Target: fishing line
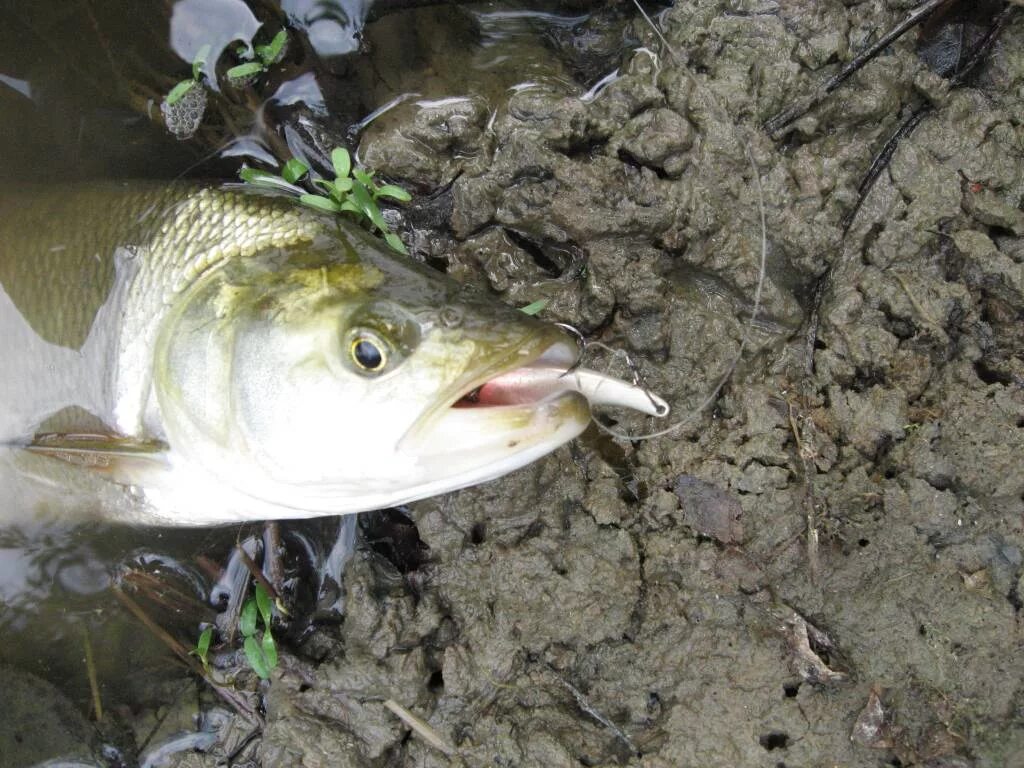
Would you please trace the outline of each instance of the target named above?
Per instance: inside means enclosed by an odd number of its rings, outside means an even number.
[[[749,143],[744,143],[744,149],[752,171],[758,198],[761,232],[761,248],[758,281],[750,321],[744,328],[739,347],[736,354],[716,385],[697,408],[675,423],[657,431],[636,435],[620,431],[597,420],[592,405],[590,409],[591,420],[599,429],[616,438],[628,441],[649,440],[672,433],[691,422],[717,399],[721,391],[736,369],[750,340],[751,333],[760,311],[766,271],[767,251],[767,237],[766,214],[763,190],[759,170],[751,152]],[[615,350],[598,342],[590,342],[589,347],[601,346],[616,355],[624,355],[634,377],[634,384],[642,388],[653,404],[654,400],[649,389],[640,383],[640,371],[625,350]],[[588,347],[585,343],[583,351]]]

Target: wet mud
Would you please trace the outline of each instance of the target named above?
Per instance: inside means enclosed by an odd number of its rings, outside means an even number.
[[[549,298],[545,314],[634,357],[645,380],[685,417],[702,404],[748,337],[742,361],[712,406],[666,437],[618,442],[596,430],[547,460],[503,480],[410,508],[429,559],[403,575],[376,552],[357,553],[346,574],[348,613],[311,689],[286,672],[272,689],[261,755],[271,765],[564,766],[1024,766],[1024,673],[1020,664],[1024,504],[1024,371],[1022,367],[1024,139],[1024,24],[1013,21],[969,85],[953,89],[918,55],[915,32],[904,37],[775,141],[759,126],[908,12],[909,3],[699,3],[678,4],[659,19],[674,56],[639,19],[624,28],[647,49],[623,54],[620,76],[589,99],[557,77],[487,107],[468,100],[424,106],[408,121],[367,131],[361,150],[384,173],[450,196],[449,226],[420,231],[418,247],[462,279],[495,291],[512,305]],[[902,142],[844,233],[866,169],[909,112],[928,99],[935,108]],[[412,733],[380,703],[390,697],[425,719],[453,750],[451,757]],[[754,319],[761,236],[755,165],[760,176],[767,222],[767,273],[759,312]]]
[[[704,766],[929,766],[933,768],[1024,766],[1024,230],[1024,13],[1016,14],[971,80],[955,89],[921,57],[912,31],[776,138],[761,126],[910,11],[911,2],[701,2],[672,6],[657,19],[671,51],[639,17],[615,9],[594,16],[575,34],[557,27],[530,55],[534,86],[508,91],[500,73],[479,93],[460,75],[448,91],[424,20],[416,62],[400,87],[411,91],[418,75],[432,101],[406,103],[365,130],[358,151],[366,163],[430,199],[399,222],[417,255],[515,306],[547,298],[543,315],[629,356],[644,382],[672,404],[679,428],[651,440],[619,440],[596,428],[548,458],[497,482],[409,506],[410,521],[378,525],[347,564],[343,622],[323,626],[286,655],[267,690],[266,724],[258,737],[236,717],[218,720],[222,741],[205,754],[180,753],[175,764],[199,768],[236,752],[237,764],[342,768],[374,766]],[[902,142],[862,202],[857,189],[877,154],[910,113],[926,101],[934,107]],[[440,742],[432,745],[384,704],[390,699],[424,720]],[[664,425],[604,413],[602,422],[635,435]],[[623,373],[623,358],[592,346],[587,362]],[[759,286],[762,199],[767,237],[765,280]],[[731,370],[719,395],[700,409]]]

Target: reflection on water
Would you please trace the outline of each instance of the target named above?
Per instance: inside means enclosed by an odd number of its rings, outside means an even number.
[[[282,0],[281,6],[295,26],[305,31],[311,46],[319,56],[326,58],[341,56],[355,52],[359,47],[359,35],[373,0]]]
[[[186,65],[191,65],[204,46],[209,46],[210,53],[203,68],[211,88],[218,88],[215,64],[229,45],[236,41],[251,42],[262,24],[242,0],[179,0],[174,3],[170,20],[169,41],[171,47]]]

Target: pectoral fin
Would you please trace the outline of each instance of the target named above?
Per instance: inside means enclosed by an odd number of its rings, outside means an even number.
[[[117,482],[134,484],[140,482],[140,478],[155,471],[161,471],[167,468],[167,445],[159,441],[148,441],[111,434],[79,434],[49,433],[38,435],[25,447],[28,451],[55,459],[105,475]]]

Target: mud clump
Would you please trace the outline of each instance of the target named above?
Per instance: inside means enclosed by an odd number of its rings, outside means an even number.
[[[646,382],[684,416],[697,407],[727,371],[747,336],[746,355],[711,409],[664,438],[618,442],[597,431],[509,478],[411,507],[429,561],[404,575],[373,553],[353,559],[346,578],[348,616],[337,634],[342,653],[319,667],[312,688],[274,684],[263,747],[264,765],[668,766],[905,765],[992,767],[1024,765],[1024,667],[1020,664],[1024,569],[1024,222],[1024,129],[1022,122],[1024,23],[1018,13],[968,86],[947,90],[905,36],[775,142],[759,126],[815,86],[820,76],[904,16],[908,3],[679,3],[660,17],[673,56],[638,18],[626,30],[643,44],[622,55],[618,76],[587,94],[594,82],[541,81],[488,104],[469,99],[421,109],[405,124],[367,137],[366,151],[384,172],[426,185],[451,185],[448,225],[423,234],[420,256],[443,261],[460,280],[488,288],[514,305],[548,297],[546,315],[635,357]],[[872,160],[923,93],[935,97],[935,108],[902,143],[862,204],[857,189]],[[410,731],[380,703],[389,697],[418,714],[456,751],[451,759]],[[757,167],[768,224],[767,272],[759,311],[753,319],[761,239]]]

